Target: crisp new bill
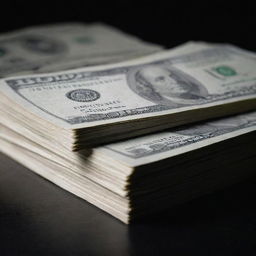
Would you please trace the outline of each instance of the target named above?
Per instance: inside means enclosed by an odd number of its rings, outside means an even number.
[[[11,99],[29,110],[63,128],[82,128],[154,116],[159,116],[215,106],[247,99],[256,100],[256,58],[254,54],[229,45],[215,45],[199,43],[190,43],[175,49],[132,61],[117,64],[86,68],[63,72],[9,78],[2,80],[0,90]]]

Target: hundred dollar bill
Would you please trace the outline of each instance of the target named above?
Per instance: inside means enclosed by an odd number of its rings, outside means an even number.
[[[125,171],[125,168],[119,166],[120,164],[130,168],[136,168],[140,166],[148,165],[180,155],[187,155],[184,159],[193,151],[202,148],[209,147],[205,152],[209,157],[210,153],[209,146],[216,144],[223,141],[229,141],[243,135],[254,133],[255,139],[256,123],[256,111],[252,112],[200,123],[192,125],[188,125],[170,129],[162,132],[146,135],[101,146],[90,149],[89,155],[87,150],[83,150],[79,152],[70,152],[64,149],[61,150],[56,147],[43,147],[31,138],[27,139],[17,132],[14,127],[7,127],[0,124],[0,138],[5,139],[38,154],[46,159],[49,159],[70,169],[74,172],[78,173],[123,196],[127,194],[125,190],[125,183],[118,184],[115,175],[119,175],[115,172],[112,173],[112,169],[120,168],[120,176],[123,171],[129,176],[135,171],[132,169]],[[237,152],[237,148],[224,149],[220,146],[220,152],[223,151],[225,156],[231,150]],[[112,162],[114,167],[108,167]],[[256,141],[252,140],[254,144]]]
[[[86,151],[64,153],[59,150],[44,147],[8,129],[0,124],[0,150],[40,175],[61,187],[99,207],[124,222],[129,223],[132,219],[168,208],[174,204],[183,202],[239,181],[244,178],[255,174],[255,164],[256,154],[255,149],[256,111],[249,113],[202,123],[195,125],[182,127],[155,134],[132,139],[95,148],[94,148],[89,156]]]
[[[69,137],[69,147],[72,143],[74,149],[79,143],[90,144],[107,142],[122,138],[126,138],[205,119],[236,113],[256,108],[256,58],[254,54],[230,45],[217,45],[202,43],[188,43],[175,49],[134,60],[121,63],[73,70],[49,74],[31,75],[2,79],[0,89],[0,102],[4,111],[9,114],[19,112],[35,122],[35,116],[50,122],[55,127],[64,128],[66,132],[70,129],[76,133]],[[56,140],[60,137],[60,132],[53,128],[46,134]],[[26,113],[32,113],[37,115],[33,116]],[[25,125],[31,125],[27,121]],[[39,124],[38,129],[42,129]]]
[[[33,73],[50,72],[67,69],[121,61],[145,55],[159,51],[162,47],[149,43],[143,42],[135,37],[126,34],[110,26],[98,23],[88,24],[74,23],[32,27],[4,34],[0,36],[0,77],[8,76],[19,73]]]
[[[251,133],[256,131],[256,111],[247,113],[205,122],[202,122],[195,125],[188,125],[158,133],[130,139],[125,141],[109,144],[101,147],[95,148],[95,152],[107,155],[114,159],[124,163],[128,166],[134,167],[142,165],[148,164],[189,152],[197,149],[206,147],[219,142],[232,139],[242,135]]]

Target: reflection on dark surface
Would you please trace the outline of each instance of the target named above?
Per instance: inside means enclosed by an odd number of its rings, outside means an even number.
[[[48,182],[3,155],[0,155],[0,256],[19,255],[134,255],[189,255],[193,252],[197,252],[197,255],[256,255],[256,210],[255,206],[256,178],[251,180],[193,201],[156,216],[141,220],[128,227],[95,207]]]

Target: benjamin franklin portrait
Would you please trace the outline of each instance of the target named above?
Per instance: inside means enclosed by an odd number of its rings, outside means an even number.
[[[138,94],[143,97],[154,102],[161,104],[170,106],[189,105],[197,104],[204,101],[207,97],[208,93],[205,87],[195,79],[181,71],[175,68],[157,65],[150,65],[137,70],[134,75],[134,82],[130,84],[135,84],[132,89]]]
[[[240,120],[241,119],[243,123],[248,124],[256,124],[256,112],[254,111],[249,113],[248,113],[240,116]]]
[[[237,115],[232,117],[224,118],[210,122],[207,123],[213,127],[217,127],[221,129],[228,128],[232,129],[237,128],[241,128],[250,124],[254,124],[256,120],[256,112],[252,112],[245,114],[241,115]]]
[[[247,125],[252,124],[252,125],[256,124],[256,112],[252,112],[247,114],[234,116],[234,117],[223,118],[216,120],[211,121],[197,125],[192,125],[184,129],[177,130],[177,133],[184,135],[192,136],[199,135],[215,136],[226,132],[230,132],[237,129],[245,127]]]

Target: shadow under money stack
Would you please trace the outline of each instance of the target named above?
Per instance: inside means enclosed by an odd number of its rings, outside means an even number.
[[[0,150],[35,172],[63,188],[95,205],[119,219],[125,223],[129,223],[135,219],[167,209],[174,205],[194,198],[239,181],[243,178],[255,175],[256,153],[256,112],[249,113],[174,129],[155,134],[132,139],[78,152],[69,152],[63,148],[58,151],[53,151],[38,144],[22,136],[3,126],[0,127]]]

